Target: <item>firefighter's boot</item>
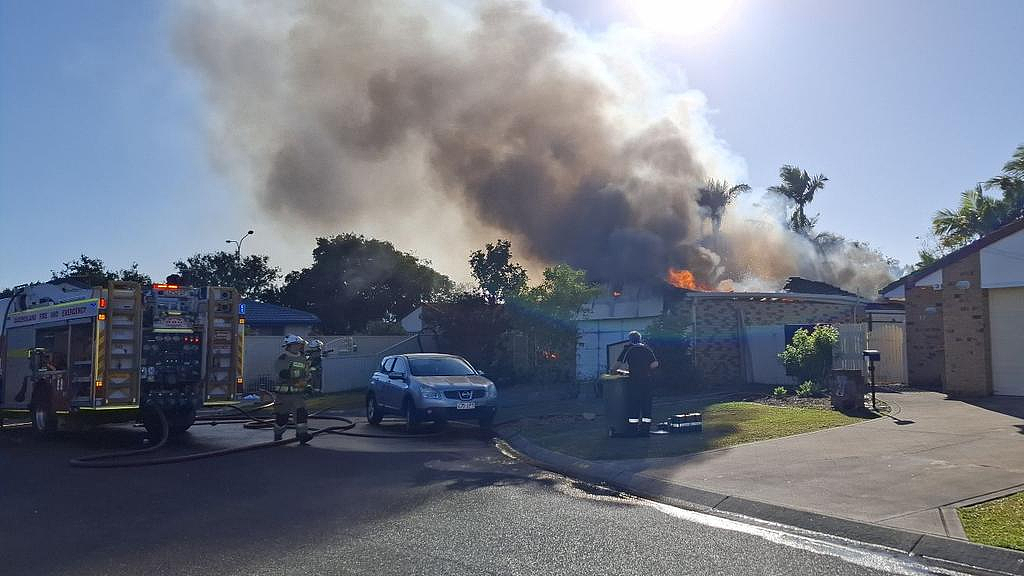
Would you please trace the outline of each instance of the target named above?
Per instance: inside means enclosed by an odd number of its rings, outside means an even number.
[[[306,445],[312,437],[308,432],[307,423],[308,415],[305,407],[301,407],[296,410],[296,436],[302,445]]]
[[[288,414],[277,414],[276,417],[274,427],[274,441],[279,441],[283,439],[284,433],[287,427],[288,419]]]

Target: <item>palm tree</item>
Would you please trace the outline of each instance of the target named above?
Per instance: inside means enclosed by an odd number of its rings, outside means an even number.
[[[712,225],[714,236],[718,235],[725,209],[739,194],[749,191],[750,187],[745,184],[739,184],[732,186],[725,180],[708,179],[698,190],[697,204],[706,211]]]
[[[974,188],[964,191],[961,195],[960,203],[956,210],[944,209],[937,212],[933,218],[932,225],[933,231],[939,239],[940,244],[948,249],[956,249],[983,235],[989,233],[1000,225],[1001,217],[998,202],[990,197],[983,195],[983,187],[979,184]]]
[[[769,192],[781,194],[796,203],[796,207],[790,219],[791,228],[798,233],[808,234],[813,228],[818,217],[810,218],[805,214],[804,206],[813,200],[815,192],[823,188],[828,178],[820,174],[812,178],[804,171],[795,166],[785,165],[778,171],[783,184],[767,188]]]
[[[1019,145],[1012,158],[1003,166],[1003,173],[986,181],[985,189],[999,188],[1002,193],[1002,198],[997,204],[1001,222],[1005,223],[1024,216],[1024,145]]]

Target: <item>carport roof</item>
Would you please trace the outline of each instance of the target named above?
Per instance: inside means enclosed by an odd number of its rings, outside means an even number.
[[[244,299],[243,303],[245,307],[245,316],[247,324],[259,326],[276,325],[315,325],[321,322],[318,316],[302,310]]]

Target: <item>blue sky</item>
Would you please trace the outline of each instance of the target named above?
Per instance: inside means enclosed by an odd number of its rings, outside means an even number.
[[[1024,2],[926,0],[826,2],[807,0],[738,0],[713,31],[692,39],[660,31],[654,52],[655,64],[684,85],[706,93],[717,133],[748,164],[748,183],[758,188],[774,184],[779,166],[789,162],[831,178],[810,209],[821,214],[819,228],[868,242],[905,263],[912,263],[933,211],[953,205],[961,191],[994,174],[1024,140],[1024,80]],[[84,252],[119,268],[136,261],[157,279],[170,272],[170,261],[196,252],[225,248],[224,239],[256,228],[245,249],[266,252],[286,271],[306,264],[311,247],[283,249],[279,240],[290,233],[259,217],[244,195],[210,165],[204,132],[205,104],[193,77],[176,59],[170,47],[169,6],[151,1],[0,1],[0,201],[0,287],[47,278],[50,270]],[[594,32],[631,17],[619,0],[551,0],[548,4]]]

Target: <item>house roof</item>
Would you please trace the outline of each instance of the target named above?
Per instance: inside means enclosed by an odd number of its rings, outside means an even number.
[[[823,282],[806,279],[798,276],[790,276],[782,289],[784,292],[788,292],[806,294],[826,294],[848,296],[855,296],[857,295],[830,284]]]
[[[244,299],[246,323],[255,326],[303,324],[319,324],[320,320],[316,315],[302,310]]]
[[[980,250],[985,247],[1024,229],[1024,218],[1020,218],[1002,226],[969,244],[940,258],[928,266],[924,267],[896,280],[879,290],[879,294],[884,294],[898,287],[913,283],[928,275]]]

